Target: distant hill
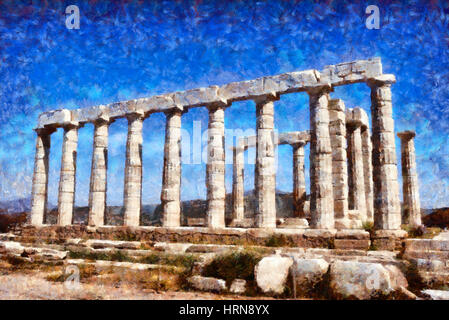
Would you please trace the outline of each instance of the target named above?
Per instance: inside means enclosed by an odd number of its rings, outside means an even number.
[[[30,211],[31,207],[31,198],[24,198],[20,199],[7,201],[0,201],[0,211],[2,212],[11,213],[26,212]]]
[[[206,218],[207,201],[202,199],[193,200],[183,201],[181,211],[181,220],[183,225],[187,225],[187,218]],[[160,204],[142,205],[141,225],[150,225],[157,226],[162,224],[162,208]],[[276,198],[277,217],[293,217],[293,201],[291,193],[276,192]],[[106,213],[105,221],[107,225],[123,225],[123,206],[108,206]],[[255,199],[253,191],[245,193],[245,216],[249,218],[253,217],[255,213]],[[79,224],[86,224],[88,217],[88,207],[76,207],[74,215],[74,223]],[[232,219],[232,198],[231,194],[226,194],[226,209],[225,214],[228,224]],[[45,223],[52,224],[56,223],[57,219],[57,209],[55,208],[48,212],[45,218]]]
[[[182,224],[186,226],[188,218],[205,218],[207,207],[207,201],[202,199],[182,201],[181,216]],[[421,209],[423,222],[427,226],[433,226],[442,228],[449,227],[449,208],[441,208],[437,209]],[[160,204],[148,204],[142,206],[141,225],[161,225],[162,213],[162,208]],[[277,217],[293,217],[293,200],[292,193],[288,193],[277,191],[276,196],[276,201]],[[0,212],[11,213],[29,212],[31,202],[30,198],[24,198],[10,201],[0,201]],[[123,206],[108,206],[106,214],[106,225],[123,225]],[[245,217],[250,218],[254,216],[255,212],[255,199],[253,190],[245,193]],[[74,219],[74,223],[79,224],[87,224],[88,214],[88,207],[75,207]],[[225,211],[227,223],[231,222],[232,216],[232,197],[230,193],[226,195],[226,211]],[[50,206],[51,210],[46,214],[45,223],[54,224],[57,220],[57,208]]]
[[[440,209],[435,209],[431,210],[431,212],[426,215],[423,215],[422,220],[425,225],[429,227],[449,228],[449,208],[438,208]]]

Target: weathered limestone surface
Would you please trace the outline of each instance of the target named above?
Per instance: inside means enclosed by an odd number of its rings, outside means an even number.
[[[207,199],[208,207],[207,212],[208,226],[211,228],[225,228],[225,198],[226,194],[225,185],[225,131],[224,118],[225,106],[221,105],[211,105],[209,109],[208,142],[208,160],[206,168]]]
[[[292,259],[287,257],[283,257],[276,255],[265,257],[255,266],[255,279],[258,286],[264,293],[278,294],[282,294],[285,288],[285,284],[289,273],[289,270],[293,263]]]
[[[189,278],[188,281],[190,285],[196,289],[204,291],[221,292],[226,290],[226,284],[225,280],[215,278],[211,277],[205,277],[197,275],[196,275]]]
[[[264,228],[276,228],[276,208],[275,204],[276,172],[275,153],[274,132],[274,101],[279,99],[272,96],[265,96],[259,97],[256,101],[257,127],[256,165],[255,166],[255,183],[256,205],[256,226]]]
[[[181,121],[182,111],[178,109],[170,112],[166,112],[166,128],[165,135],[164,158],[163,177],[162,184],[161,201],[163,213],[163,226],[168,227],[176,227],[180,226],[181,216],[181,204],[180,200],[181,186]]]
[[[94,122],[106,109],[112,119],[123,117],[137,110],[141,110],[147,114],[157,112],[164,112],[174,108],[183,107],[197,107],[215,103],[219,103],[253,99],[261,95],[280,94],[304,91],[327,84],[334,86],[363,82],[375,77],[382,75],[382,66],[380,58],[366,59],[326,66],[322,72],[315,70],[297,71],[245,81],[230,83],[220,87],[214,86],[189,90],[127,101],[112,103],[108,105],[72,110],[67,109],[44,112],[39,116],[38,129],[51,126],[56,127],[61,126],[65,123],[73,120],[81,123]]]
[[[90,186],[89,201],[89,213],[88,224],[91,226],[100,226],[104,224],[104,216],[106,208],[107,181],[108,137],[109,122],[108,119],[100,119],[95,122],[93,147]]]
[[[61,167],[58,200],[58,225],[63,226],[72,224],[73,212],[74,206],[76,171],[76,162],[78,138],[78,123],[73,123],[71,124],[67,124],[64,128],[64,134],[62,152]]]
[[[321,229],[334,229],[334,210],[332,180],[332,151],[329,130],[329,112],[328,105],[330,86],[324,86],[317,89],[309,91],[310,103],[310,126],[311,130],[310,153],[310,172],[311,194],[310,206],[311,222],[311,227]]]
[[[127,226],[138,226],[140,223],[141,199],[142,189],[141,190],[142,178],[142,144],[143,140],[142,136],[143,116],[143,112],[136,112],[128,116],[128,131],[126,151],[125,176],[124,187],[124,224]]]
[[[244,219],[244,154],[245,148],[244,146],[246,138],[244,137],[237,137],[237,144],[235,148],[233,148],[233,187],[232,191],[233,207],[233,222],[236,223]]]
[[[372,298],[379,294],[387,295],[391,294],[395,291],[408,286],[406,279],[400,271],[394,266],[385,267],[377,263],[368,263],[348,261],[336,261],[330,265],[330,291],[334,298],[341,299],[345,299],[352,298],[364,300]]]
[[[403,189],[403,196],[404,214],[407,220],[407,223],[414,227],[420,226],[422,224],[421,219],[421,214],[419,192],[419,186],[416,165],[414,140],[415,132],[411,131],[406,131],[397,134],[401,141],[401,161],[402,167]]]
[[[360,219],[363,223],[367,220],[366,209],[365,186],[363,159],[362,144],[361,131],[362,121],[354,120],[353,114],[356,109],[348,109],[346,112],[347,122],[346,120],[347,129],[348,151],[348,167],[349,177],[348,181],[349,189],[349,209],[358,210]]]
[[[296,287],[296,291],[299,296],[307,296],[320,282],[324,280],[325,276],[328,271],[329,267],[329,263],[323,259],[311,258],[313,259],[295,258],[293,260],[293,264],[290,269],[290,272],[294,281]]]
[[[365,188],[366,210],[366,216],[367,222],[374,222],[374,209],[373,186],[373,177],[372,154],[372,147],[371,136],[370,132],[369,127],[362,126],[361,136],[362,138],[363,167],[364,171]]]
[[[391,98],[391,84],[395,82],[395,77],[392,75],[383,75],[375,78],[369,79],[368,83],[371,89],[372,136],[373,148],[373,160],[374,202],[374,225],[375,229],[390,230],[396,230],[400,229],[401,221],[401,211],[400,206],[397,165],[393,114]]]
[[[305,162],[304,143],[300,143],[292,145],[293,149],[293,191],[294,209],[294,213],[295,217],[301,218],[305,218],[304,206],[306,199],[306,192],[305,169]]]
[[[346,135],[346,125],[345,106],[343,101],[339,99],[331,99],[329,102],[329,115],[330,119],[329,128],[332,151],[332,172],[335,220],[335,227],[338,229],[347,229],[351,227],[351,222],[348,217],[348,180],[347,157],[346,146],[347,148]]]
[[[38,226],[43,224],[44,215],[47,209],[48,176],[51,137],[50,135],[55,129],[36,129],[37,134],[35,158],[32,191],[31,216],[30,224]]]
[[[246,280],[240,279],[235,279],[232,283],[230,287],[230,292],[236,294],[241,294],[245,293],[246,289]]]

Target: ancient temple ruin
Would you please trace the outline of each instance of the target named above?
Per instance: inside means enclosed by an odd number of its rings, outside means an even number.
[[[163,212],[163,228],[181,228],[181,121],[183,113],[191,108],[204,107],[209,110],[208,159],[206,169],[207,193],[207,228],[212,229],[229,229],[225,224],[225,182],[224,109],[233,107],[233,101],[254,100],[256,107],[256,136],[241,139],[234,149],[233,200],[234,227],[243,219],[243,152],[250,147],[256,147],[255,179],[256,211],[255,228],[276,229],[275,185],[276,177],[274,150],[277,144],[289,144],[293,147],[295,212],[301,219],[305,199],[304,146],[310,143],[310,229],[330,230],[361,229],[364,222],[373,222],[376,232],[400,234],[402,221],[391,92],[391,86],[396,82],[393,74],[383,74],[380,57],[328,66],[321,71],[315,70],[298,71],[217,86],[213,86],[74,110],[64,109],[41,113],[36,130],[37,138],[32,194],[31,225],[42,226],[47,206],[47,191],[51,134],[59,127],[64,129],[64,135],[58,201],[58,226],[71,226],[74,206],[78,130],[87,122],[95,125],[90,186],[88,226],[98,227],[103,225],[106,206],[108,125],[117,118],[128,118],[124,194],[124,226],[138,227],[141,210],[142,183],[142,122],[155,112],[164,112],[166,116],[163,178],[161,197]],[[309,95],[310,113],[310,131],[304,132],[282,133],[274,138],[275,105],[280,95],[303,91]],[[418,186],[412,132],[399,133],[402,144],[403,195],[409,223],[414,226],[421,225]],[[371,127],[366,113],[361,108],[347,109],[342,100],[330,97],[334,87],[365,82],[371,90]]]

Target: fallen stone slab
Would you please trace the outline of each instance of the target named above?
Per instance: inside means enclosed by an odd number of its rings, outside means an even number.
[[[9,241],[1,241],[0,244],[0,253],[11,253],[20,255],[21,254],[24,252],[24,248],[19,242]]]
[[[433,240],[449,240],[449,231],[444,231],[440,233],[433,238]]]
[[[230,292],[236,294],[241,294],[245,293],[246,289],[246,280],[240,279],[235,279],[232,283],[230,287]]]
[[[381,296],[388,296],[398,289],[397,284],[404,284],[405,276],[397,269],[386,268],[378,263],[371,263],[348,261],[334,261],[330,267],[330,279],[329,288],[331,296],[336,299],[354,299],[365,300]],[[405,288],[407,285],[403,285]]]
[[[75,246],[82,245],[86,245],[83,243],[83,239],[79,238],[68,238],[70,239],[66,239],[65,244],[68,245],[77,245]]]
[[[23,251],[22,255],[28,257],[30,257],[36,260],[62,260],[66,258],[68,253],[68,251],[61,251],[48,248],[24,247],[24,253]]]
[[[172,243],[162,242],[158,242],[153,245],[154,249],[160,251],[164,251],[168,253],[181,254],[185,253],[186,251],[193,244],[187,243]]]
[[[420,291],[424,294],[430,297],[431,300],[449,300],[449,291],[441,290],[437,290],[428,289]]]
[[[140,249],[141,247],[141,242],[137,241],[125,241],[105,240],[87,240],[85,244],[90,247],[95,248],[93,249],[107,248],[128,249]]]
[[[226,251],[231,250],[236,248],[236,246],[229,245],[225,245],[205,244],[192,244],[186,251],[186,252],[191,253],[208,253],[212,252],[217,253],[221,253]]]
[[[11,241],[18,237],[17,236],[11,233],[4,233],[0,234],[0,241]]]
[[[283,257],[279,255],[272,255],[261,259],[255,268],[255,276],[256,282],[258,286],[264,293],[271,294],[280,294],[284,293],[286,281],[288,276],[290,267],[293,263],[292,259],[287,257]]]
[[[319,286],[324,280],[329,268],[329,263],[322,259],[301,259],[293,258],[293,264],[290,268],[290,272],[294,281],[296,288],[296,293],[300,296],[308,296],[315,293]]]
[[[107,269],[112,267],[119,268],[123,268],[140,271],[156,269],[175,270],[179,270],[179,268],[174,266],[161,265],[155,264],[150,264],[127,262],[123,262],[102,260],[90,261],[82,259],[67,259],[65,264],[72,265],[93,265],[99,269]]]
[[[222,292],[226,290],[226,284],[224,280],[211,277],[205,277],[197,275],[188,278],[188,281],[192,287],[198,290],[205,291],[218,292]]]

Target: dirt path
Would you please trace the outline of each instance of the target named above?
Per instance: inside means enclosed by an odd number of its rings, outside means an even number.
[[[117,299],[126,300],[130,299],[149,300],[178,300],[182,299],[191,300],[209,300],[213,299],[217,300],[226,299],[248,299],[248,297],[212,294],[213,293],[191,292],[175,292],[177,291],[157,292],[150,290],[147,292],[137,289],[133,286],[124,286],[118,287],[81,283],[78,288],[68,288],[62,283],[48,281],[38,274],[16,274],[0,275],[0,300],[16,299],[21,300],[25,299],[29,300],[68,299]]]

